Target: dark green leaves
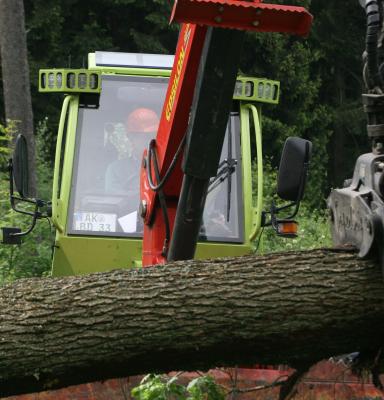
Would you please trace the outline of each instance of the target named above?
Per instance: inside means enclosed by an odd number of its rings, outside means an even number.
[[[201,376],[191,381],[186,387],[178,383],[179,374],[172,377],[151,374],[144,377],[139,386],[133,389],[131,395],[137,400],[225,400],[225,392],[220,386],[216,384],[213,378],[209,376]]]

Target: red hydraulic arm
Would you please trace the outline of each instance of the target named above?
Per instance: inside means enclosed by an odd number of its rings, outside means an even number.
[[[159,169],[159,175],[163,178],[170,166],[186,132],[200,58],[207,28],[190,24],[183,24],[180,31],[173,68],[156,138],[155,148]],[[148,180],[147,167],[148,152],[145,150],[141,172],[141,215],[144,221],[143,260],[143,266],[165,263],[166,257],[165,253],[168,243],[165,243],[166,235],[164,217],[155,191],[150,188]],[[166,198],[170,227],[168,228],[172,231],[183,174],[181,169],[180,158],[163,187],[163,192]]]
[[[182,23],[174,62],[156,139],[152,141],[143,158],[140,189],[141,201],[140,213],[144,221],[143,266],[158,264],[170,260],[193,258],[196,245],[210,177],[216,175],[238,69],[242,39],[245,30],[268,32],[281,32],[306,36],[309,32],[312,16],[302,7],[265,4],[260,0],[251,1],[233,0],[175,0],[171,20]]]

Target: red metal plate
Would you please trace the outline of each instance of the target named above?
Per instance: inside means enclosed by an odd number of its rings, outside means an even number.
[[[307,36],[309,33],[313,18],[311,14],[303,7],[269,4],[258,2],[254,2],[239,0],[177,0],[174,5],[171,21],[186,22],[211,26],[263,32],[279,32]]]

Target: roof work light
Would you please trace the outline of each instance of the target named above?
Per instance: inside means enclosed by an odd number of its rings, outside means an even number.
[[[84,93],[92,93],[97,94],[101,92],[101,72],[97,71],[90,71],[86,69],[43,69],[39,71],[39,91],[42,92]]]

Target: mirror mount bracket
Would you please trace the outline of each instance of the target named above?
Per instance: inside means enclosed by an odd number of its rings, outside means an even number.
[[[272,226],[275,231],[277,232],[279,222],[284,222],[292,220],[297,214],[299,210],[300,204],[300,200],[293,202],[280,207],[276,207],[274,200],[272,203],[271,208],[269,212],[264,211],[262,215],[262,227],[268,226]],[[291,207],[295,207],[292,213],[286,217],[282,218],[278,218],[278,213],[284,210],[291,208]],[[270,219],[271,220],[267,221],[267,214],[270,214]]]
[[[26,231],[22,232],[20,228],[12,227],[5,227],[1,228],[3,234],[3,238],[2,243],[12,245],[21,245],[21,238],[31,233],[35,226],[37,221],[37,219],[46,217],[39,212],[39,207],[41,206],[42,202],[36,199],[35,203],[35,207],[34,212],[28,212],[28,215],[32,215],[33,216],[31,225]],[[22,212],[26,214],[27,212]]]
[[[300,205],[300,201],[298,199],[298,201],[290,203],[286,205],[279,207],[275,207],[275,205],[276,204],[272,203],[271,211],[272,219],[278,220],[277,215],[280,212],[284,210],[288,209],[292,207],[295,207],[292,213],[288,216],[283,219],[284,220],[290,220],[294,218],[297,214],[299,210]]]

